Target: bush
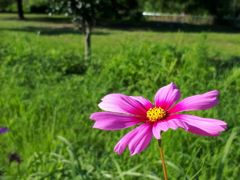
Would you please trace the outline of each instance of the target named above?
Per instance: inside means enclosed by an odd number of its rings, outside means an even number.
[[[31,5],[30,8],[30,12],[33,13],[46,13],[46,11],[48,7],[47,3],[40,3],[42,4],[35,5]]]

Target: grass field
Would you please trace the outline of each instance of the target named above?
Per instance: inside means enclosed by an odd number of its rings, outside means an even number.
[[[122,137],[133,128],[115,131],[104,131],[92,128],[94,122],[88,118],[92,113],[100,111],[97,105],[104,96],[110,93],[121,93],[127,95],[143,96],[153,102],[155,94],[159,88],[173,81],[180,90],[182,95],[181,99],[197,94],[201,94],[216,89],[220,91],[218,105],[211,109],[203,111],[187,112],[190,114],[223,120],[228,123],[228,129],[217,137],[206,137],[194,135],[179,128],[175,131],[169,129],[162,137],[162,143],[169,179],[213,180],[226,179],[236,180],[240,179],[240,137],[239,133],[240,127],[240,33],[206,31],[201,33],[174,29],[165,30],[144,28],[149,30],[138,29],[94,28],[92,38],[92,57],[90,62],[84,62],[84,47],[83,38],[65,18],[57,16],[35,15],[26,14],[27,21],[18,21],[15,14],[0,14],[0,80],[1,84],[0,93],[0,127],[8,127],[10,132],[0,135],[0,165],[1,179],[32,179],[36,180],[93,179],[151,179],[158,180],[164,178],[160,160],[157,141],[154,137],[148,147],[141,153],[131,156],[127,148],[121,156],[113,152],[113,148]],[[19,164],[12,162],[10,166],[8,153],[16,152],[23,161]]]

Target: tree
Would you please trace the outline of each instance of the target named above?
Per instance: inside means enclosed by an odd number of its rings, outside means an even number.
[[[233,17],[239,17],[240,15],[240,0],[232,0],[230,6],[230,10],[231,14],[229,14]]]
[[[91,53],[91,30],[96,21],[102,18],[121,18],[121,16],[128,14],[132,9],[137,7],[137,0],[130,0],[132,1],[124,0],[49,0],[49,13],[53,13],[60,12],[71,16],[73,21],[78,28],[82,33],[84,35],[85,43],[85,60],[89,60]]]
[[[0,0],[0,11],[6,11],[7,8],[14,3],[15,0]]]
[[[239,14],[240,4],[240,0],[210,0],[212,1],[206,0],[146,0],[138,0],[138,3],[141,4],[141,7],[143,11],[153,12],[170,13],[180,13],[184,12],[188,14],[206,14],[213,15],[220,19],[224,16],[227,16],[233,14],[236,16]]]
[[[14,0],[0,0],[0,11],[4,11],[10,7],[11,7],[11,5],[17,2],[18,10],[18,15],[19,19],[24,19],[24,17],[22,5],[22,0],[16,0],[18,1]]]
[[[19,19],[24,19],[23,9],[22,4],[22,0],[17,0],[18,8],[18,15]]]

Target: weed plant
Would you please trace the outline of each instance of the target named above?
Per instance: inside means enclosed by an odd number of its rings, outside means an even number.
[[[140,96],[153,100],[155,94],[159,88],[173,81],[180,90],[182,95],[181,99],[197,94],[201,94],[216,89],[220,91],[219,98],[219,104],[215,107],[204,111],[190,112],[190,114],[224,120],[228,125],[228,129],[218,137],[204,137],[195,135],[180,129],[167,131],[162,137],[162,144],[167,164],[168,175],[170,179],[194,179],[211,180],[228,179],[237,180],[240,176],[239,124],[240,120],[240,63],[237,57],[225,56],[208,44],[208,34],[202,33],[194,44],[184,45],[181,38],[175,44],[164,41],[155,42],[145,39],[128,38],[117,47],[113,47],[103,44],[93,47],[93,55],[90,62],[84,62],[83,57],[83,45],[79,45],[79,49],[74,48],[53,36],[46,36],[33,33],[12,32],[2,31],[0,47],[0,115],[1,127],[7,126],[10,132],[0,135],[0,160],[1,179],[53,180],[76,179],[150,179],[159,180],[163,175],[157,141],[152,140],[149,146],[142,152],[131,157],[127,148],[121,156],[113,152],[114,145],[132,128],[116,131],[104,131],[92,128],[94,122],[89,119],[91,113],[100,111],[97,105],[106,94],[113,93]],[[16,152],[23,161],[19,164],[13,162],[9,165],[8,156],[12,152]],[[70,40],[74,43],[74,35],[69,35]]]

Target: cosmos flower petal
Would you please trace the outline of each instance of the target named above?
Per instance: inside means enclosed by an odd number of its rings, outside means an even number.
[[[151,140],[152,136],[152,130],[151,132],[152,124],[153,123],[144,123],[128,133],[118,142],[114,148],[114,152],[118,152],[118,154],[121,154],[123,152],[127,145],[129,145],[130,154],[133,155],[142,151],[145,149]]]
[[[220,93],[216,90],[212,91],[211,91],[204,94],[192,96],[184,99],[170,109],[170,110],[167,112],[171,114],[183,111],[184,111],[203,110],[211,108],[218,104],[216,103],[218,103],[217,95]]]
[[[152,132],[154,136],[156,139],[160,139],[161,137],[160,130],[157,129],[157,126],[158,122],[156,122],[158,121],[154,122],[152,129]]]
[[[153,110],[154,107],[150,101],[140,96],[129,96],[140,103],[138,104],[140,104],[147,110],[149,110],[151,107]]]
[[[171,129],[176,130],[179,126],[179,122],[177,120],[173,119],[174,120],[168,121],[169,127],[171,127]]]
[[[110,95],[106,95],[102,100],[102,101],[98,106],[103,110],[113,112],[129,114],[146,117],[146,113],[148,109],[147,109],[138,101],[128,96],[127,96],[120,94],[108,94]]]
[[[170,127],[168,121],[159,121],[157,124],[156,130],[157,128],[158,132],[159,130],[164,131],[166,132]]]
[[[4,127],[0,127],[0,134],[4,133],[8,131],[8,128],[6,127],[2,128]]]
[[[122,154],[122,153],[125,149],[129,143],[138,132],[139,131],[139,127],[142,127],[140,126],[137,128],[136,128],[128,133],[118,142],[114,148],[114,152],[118,152],[118,154]]]
[[[138,127],[138,132],[129,143],[129,148],[131,156],[138,153],[142,151],[147,147],[151,140],[153,135],[152,130],[152,124],[154,123],[145,123]]]
[[[180,91],[179,90],[175,85],[174,83],[170,83],[170,84],[159,89],[155,96],[155,105],[158,109],[159,107],[165,110],[167,110],[176,102],[180,99],[181,95]]]
[[[167,117],[166,120],[162,121],[156,121],[153,126],[153,135],[154,135],[156,139],[160,139],[160,131],[165,131],[165,132],[170,128],[175,130],[179,127],[180,127],[186,130],[189,128],[188,124],[177,119],[173,117],[173,119],[170,115],[170,117]]]
[[[206,118],[199,117],[197,116],[182,114],[181,114],[172,115],[183,122],[187,123],[189,127],[187,131],[188,131],[194,134],[205,136],[216,136],[220,135],[219,132],[223,131],[227,128],[227,124],[223,121],[214,119]]]
[[[180,127],[185,130],[188,130],[189,127],[187,123],[184,122],[177,119],[172,119],[168,121],[169,125],[170,128],[174,130],[175,130],[179,127]]]
[[[185,130],[188,130],[189,127],[188,124],[178,119],[177,120],[177,115],[172,115],[166,118],[166,119],[168,122],[170,128],[174,130],[175,130],[179,127],[180,127]]]
[[[108,112],[96,112],[98,113],[93,113],[90,117],[90,119],[92,119],[96,121],[93,127],[94,128],[96,128],[104,130],[115,130],[127,128],[134,125],[147,121],[149,120],[145,117],[133,116],[121,114],[114,113]]]

